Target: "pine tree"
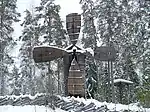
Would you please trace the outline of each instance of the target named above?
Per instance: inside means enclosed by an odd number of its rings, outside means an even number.
[[[20,79],[19,69],[14,65],[12,72],[12,73],[9,78],[10,83],[9,84],[12,90],[13,91],[9,94],[13,95],[16,95],[17,96],[21,94],[21,85],[22,83]]]
[[[136,6],[134,5],[135,3],[138,4],[137,0],[136,2],[131,0],[127,1],[128,0],[123,0],[118,2],[113,0],[103,0],[101,1],[97,1],[96,12],[97,10],[98,28],[98,34],[103,42],[104,45],[113,45],[117,51],[117,58],[114,64],[114,74],[116,78],[121,78],[128,79],[128,78],[134,82],[137,84],[139,80],[137,75],[135,71],[136,67],[135,68],[135,63],[132,62],[135,61],[135,52],[136,52],[135,48],[135,44],[137,44],[133,41],[136,40],[137,37],[135,35],[135,25],[138,19],[138,5]],[[127,78],[127,75],[128,76],[130,77]],[[129,55],[129,57],[126,56]]]
[[[22,77],[21,78],[24,83],[22,84],[23,88],[23,93],[26,94],[30,94],[34,95],[35,93],[34,80],[35,76],[34,72],[34,68],[32,56],[32,50],[35,45],[37,45],[39,36],[38,32],[39,26],[38,28],[37,20],[35,20],[33,15],[30,11],[26,10],[25,13],[26,11],[26,16],[24,22],[21,24],[24,28],[22,34],[22,36],[20,36],[20,39],[23,43],[20,49],[21,65],[20,63],[21,73]]]
[[[54,4],[54,0],[49,0],[51,1],[45,0],[41,1],[41,2],[39,7],[36,7],[36,12],[37,12],[39,13],[35,16],[40,20],[42,20],[43,24],[41,24],[41,30],[40,28],[42,35],[42,36],[44,39],[43,44],[52,45],[62,46],[64,44],[63,42],[65,38],[64,33],[65,35],[65,30],[63,29],[62,22],[59,15],[60,6]]]
[[[96,93],[97,93],[98,86],[97,83],[98,85],[97,80],[97,68],[94,62],[93,64],[91,63],[90,62],[89,67],[86,72],[87,72],[87,78],[86,76],[87,82],[87,87],[89,92],[89,96],[93,98],[94,98]]]
[[[91,48],[93,51],[97,45],[97,43],[98,39],[96,33],[97,35],[95,24],[94,25],[95,15],[94,2],[91,0],[81,0],[80,3],[82,6],[83,14],[82,12],[83,18],[83,31],[82,29],[83,35],[82,42],[85,48]],[[98,83],[97,76],[97,67],[93,57],[92,56],[89,57],[92,57],[89,61],[89,59],[87,56],[86,60],[86,64],[87,66],[86,71],[87,75],[86,78],[87,82],[85,83],[87,83],[87,87],[89,95],[90,96],[94,98],[96,93],[97,93],[97,87]]]
[[[0,65],[1,65],[0,69],[1,67],[0,74],[1,72],[0,77],[1,86],[0,95],[2,95],[7,94],[5,90],[6,90],[6,86],[5,88],[6,82],[5,84],[6,80],[6,76],[9,75],[8,67],[12,62],[13,64],[13,62],[12,58],[8,54],[8,49],[10,49],[14,44],[13,37],[12,39],[12,34],[14,30],[12,26],[12,25],[14,22],[18,22],[19,21],[18,17],[21,15],[16,11],[17,6],[16,8],[16,0],[1,0],[0,3],[0,50],[1,48],[0,55],[0,62],[1,60]]]
[[[63,47],[65,43],[65,30],[63,29],[62,22],[59,15],[60,6],[55,4],[54,1],[55,0],[42,0],[40,4],[40,6],[36,7],[36,13],[37,11],[36,18],[40,21],[42,21],[40,26],[41,38],[44,40],[41,43],[45,45],[51,45],[59,47]],[[53,94],[56,89],[56,85],[53,84],[57,81],[54,80],[54,76],[55,70],[54,72],[54,67],[57,62],[47,62],[49,63],[44,63],[42,66],[47,70],[46,77],[47,82],[46,84],[47,92],[51,94]]]
[[[149,96],[150,91],[149,87],[150,77],[150,57],[149,59],[150,55],[149,38],[150,33],[149,32],[149,15],[150,7],[149,9],[150,3],[149,1],[140,1],[140,4],[138,13],[138,17],[139,17],[138,21],[136,25],[136,30],[137,38],[135,39],[136,45],[137,46],[135,46],[138,53],[137,52],[136,59],[137,67],[142,75],[142,83],[138,89],[138,95],[137,93],[138,98],[143,105],[143,106],[148,107],[149,107],[150,103],[149,104],[150,94]]]
[[[92,48],[94,50],[97,45],[97,43],[98,39],[96,33],[97,35],[96,28],[94,22],[96,14],[94,6],[94,2],[91,0],[81,0],[80,3],[82,6],[83,14],[82,12],[83,18],[83,26],[84,24],[83,28],[82,33],[83,31],[83,36],[82,41],[86,49],[87,48]]]

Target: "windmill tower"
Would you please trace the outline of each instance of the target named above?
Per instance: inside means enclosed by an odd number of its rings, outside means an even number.
[[[64,77],[65,81],[64,82],[66,86],[65,89],[66,94],[77,96],[85,96],[85,89],[84,85],[85,69],[85,50],[76,45],[80,32],[81,24],[81,15],[77,13],[71,13],[66,16],[66,26],[69,37],[71,44],[65,50],[67,51],[68,55],[65,55],[64,58],[64,67],[65,65],[64,73]]]

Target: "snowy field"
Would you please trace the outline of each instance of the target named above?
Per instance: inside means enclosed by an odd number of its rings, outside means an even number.
[[[97,106],[95,107],[100,107],[106,105],[109,110],[112,111],[116,111],[121,112],[125,110],[132,110],[134,112],[150,112],[150,108],[146,109],[148,108],[144,108],[140,106],[137,104],[124,105],[122,104],[117,104],[104,102],[100,102],[94,99],[87,99],[87,100],[83,98],[77,98],[71,97],[73,98],[65,98],[63,99],[67,101],[68,99],[71,100],[69,99],[74,100],[81,102],[82,102],[87,105],[91,103],[93,103]]]
[[[28,106],[30,105],[26,106],[12,106],[8,105],[10,106],[0,106],[0,112],[68,112],[63,110],[62,110],[58,108],[57,108],[54,110],[51,109],[47,107],[43,106]],[[128,110],[128,108],[132,110],[134,112],[150,112],[150,109],[147,109],[137,108],[137,106],[129,106],[129,107],[125,105],[118,104],[117,106],[116,104],[116,110],[122,112],[124,110]],[[109,104],[108,107],[109,108],[113,110],[114,110],[114,106],[115,108],[114,104]]]
[[[47,108],[43,106],[12,106],[8,105],[10,106],[0,106],[0,112],[67,112],[60,109],[56,109],[55,111],[49,108]]]
[[[77,98],[71,97],[61,97],[61,99],[62,99],[66,102],[75,101],[79,101],[77,102],[84,103],[86,105],[88,105],[92,103],[94,103],[96,107],[96,108],[104,106],[108,106],[107,107],[109,111],[107,111],[107,112],[111,112],[110,111],[113,112],[113,111],[122,112],[126,110],[131,110],[133,112],[150,112],[150,109],[146,109],[139,106],[137,105],[139,104],[132,104],[128,105],[116,104],[104,102],[100,102],[96,100],[92,99]],[[59,108],[57,108],[54,110],[48,107],[43,106],[31,105],[19,106],[3,105],[5,106],[0,106],[0,112],[68,112],[68,111],[63,110]],[[74,110],[69,110],[69,112],[75,112],[74,111]],[[103,111],[97,111],[100,112],[105,112]],[[82,112],[84,112],[83,110]]]

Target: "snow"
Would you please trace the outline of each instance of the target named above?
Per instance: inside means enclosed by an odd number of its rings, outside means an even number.
[[[10,105],[6,106],[0,106],[0,112],[67,112],[65,111],[64,111],[58,108],[55,109],[57,110],[51,110],[53,109],[43,106],[29,106],[31,105],[23,106],[13,106]]]
[[[131,110],[133,112],[150,112],[150,108],[144,108],[141,106],[139,106],[139,103],[135,103],[127,105],[111,103],[104,102],[100,102],[94,99],[88,99],[82,98],[76,97],[78,98],[72,97],[66,97],[56,96],[58,97],[62,100],[66,102],[71,102],[76,101],[80,103],[84,103],[85,105],[86,106],[92,103],[94,103],[96,110],[99,107],[106,107],[110,110],[108,111],[116,111],[114,110],[121,112],[123,112],[125,110]],[[0,106],[0,112],[68,112],[66,111],[65,111],[59,108],[55,108],[55,110],[54,110],[48,106],[45,107],[43,104],[43,106],[31,105],[18,106],[6,105],[2,105],[4,106]],[[33,99],[38,96],[42,95],[43,94],[38,94],[35,96],[25,95],[17,96],[17,97],[17,98],[22,97],[31,97],[29,98]],[[70,112],[74,112],[74,110],[69,110]],[[14,97],[16,97],[16,96],[11,96]],[[2,96],[5,97],[7,96]],[[10,96],[8,96],[10,97],[12,97]]]
[[[44,95],[43,93],[39,93],[34,96],[28,95],[22,95],[18,96],[12,95],[0,96],[0,99],[5,98],[10,99],[8,98],[15,99],[29,97],[30,99],[34,99],[39,96]],[[0,110],[0,112],[1,112],[1,111]]]
[[[92,48],[86,48],[87,53],[88,51],[93,57],[94,55],[94,50],[93,52]]]
[[[124,82],[123,83],[133,84],[133,82],[128,80],[122,79],[116,79],[115,78],[114,83]]]
[[[148,48],[145,52],[144,50],[144,53],[140,56],[141,58],[145,56],[146,54],[150,53],[150,50]]]
[[[57,108],[54,110],[53,110],[50,108],[43,106],[29,106],[31,105],[23,106],[13,106],[10,105],[6,106],[0,106],[0,112],[68,112],[63,110],[62,110],[58,108]],[[110,110],[114,110],[116,107],[116,111],[128,110],[129,109],[135,112],[137,111],[137,112],[141,111],[150,112],[150,109],[143,109],[136,106],[128,105],[130,106],[118,104],[114,105],[116,104],[107,104],[106,102],[104,103],[100,103],[102,104],[106,104]],[[89,103],[88,101],[87,103]],[[99,104],[98,102],[97,104]]]
[[[76,50],[76,52],[81,53],[85,53],[85,50],[79,50],[75,47],[73,47],[73,49],[69,50],[67,50],[68,53],[72,53],[74,51],[72,50]]]
[[[71,100],[75,101],[73,100],[75,100],[79,102],[82,102],[87,105],[91,103],[94,103],[96,106],[96,108],[103,106],[107,106],[108,109],[114,111],[115,110],[121,112],[124,110],[132,110],[134,112],[140,112],[138,111],[142,112],[145,111],[146,112],[150,112],[150,107],[149,109],[147,108],[142,108],[142,107],[135,104],[131,104],[127,105],[119,104],[115,103],[117,104],[114,103],[100,102],[94,99],[87,99],[81,98],[77,97],[79,98],[71,97],[72,98],[66,97],[62,97],[63,100],[69,102]]]
[[[64,49],[69,53],[73,52],[73,50],[76,50],[76,52],[83,53],[87,52],[86,51],[85,49],[81,47],[76,45],[74,47],[72,44],[70,45]],[[73,46],[73,48],[69,50],[67,50],[71,47]]]
[[[47,49],[47,47],[57,49],[64,51],[67,51],[65,49],[54,46],[42,45],[38,46],[33,46],[35,47],[32,49],[36,48],[46,47]]]

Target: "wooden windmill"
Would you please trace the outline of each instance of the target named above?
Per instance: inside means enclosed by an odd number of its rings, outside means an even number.
[[[35,62],[37,63],[42,62],[46,62],[54,60],[59,58],[63,58],[64,66],[64,79],[65,91],[65,95],[73,95],[77,96],[77,95],[81,96],[85,96],[86,94],[84,84],[85,86],[85,78],[84,80],[85,74],[85,61],[86,55],[85,50],[84,50],[80,47],[76,45],[80,33],[81,23],[81,15],[77,13],[71,13],[66,16],[66,26],[70,40],[71,44],[65,49],[58,48],[50,46],[44,46],[35,47],[33,50],[33,57]],[[115,50],[111,47],[99,47],[101,48],[96,48],[94,52],[95,56],[95,59],[103,61],[110,60],[114,60],[116,55],[115,54]]]
[[[65,93],[67,95],[75,95],[84,96],[84,82],[83,78],[84,70],[84,65],[85,55],[80,47],[76,46],[77,41],[79,36],[81,25],[81,15],[77,13],[72,13],[66,16],[66,26],[71,43],[71,45],[70,45],[65,49],[58,48],[50,46],[43,46],[35,47],[33,50],[33,56],[34,60],[36,63],[47,62],[60,58],[63,58],[64,62],[64,75]]]

